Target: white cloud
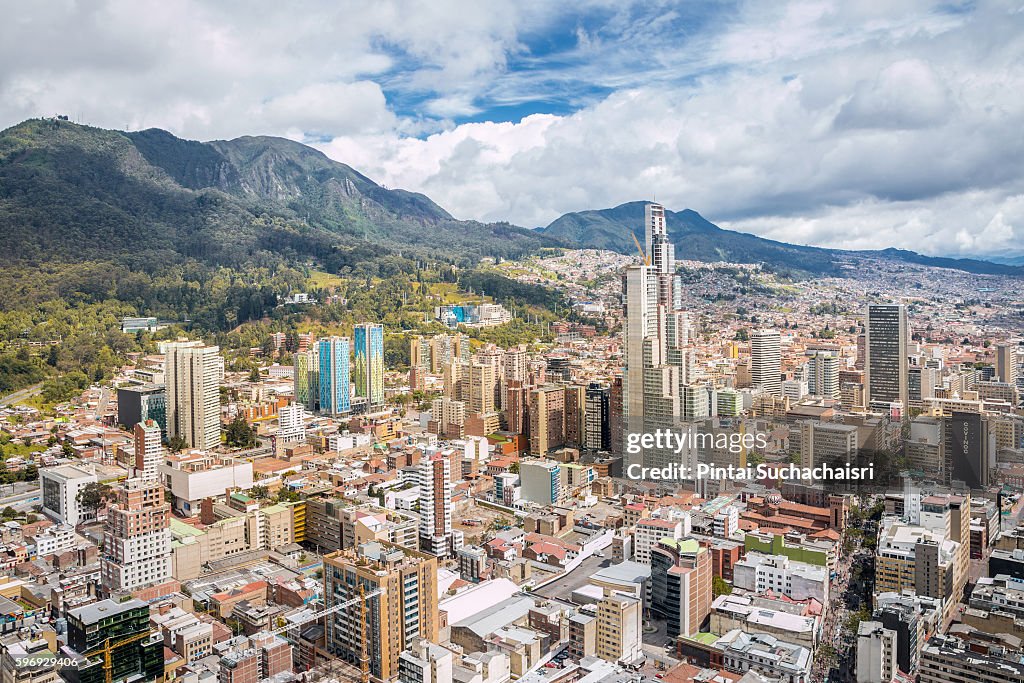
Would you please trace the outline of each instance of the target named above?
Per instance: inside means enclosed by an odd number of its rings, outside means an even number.
[[[915,2],[816,0],[742,3],[736,14],[706,17],[704,7],[676,2],[634,4],[595,0],[568,10],[555,3],[384,0],[373,3],[210,3],[68,2],[61,4],[8,3],[0,27],[0,122],[60,112],[111,128],[161,126],[183,136],[202,139],[271,133],[317,142],[319,148],[387,185],[425,192],[456,216],[542,226],[565,212],[654,197],[673,208],[692,207],[718,223],[793,242],[860,248],[895,246],[936,254],[1024,250],[1024,186],[1019,161],[1024,155],[1024,40],[1024,14],[1001,2],[965,6],[961,11]],[[548,101],[574,105],[576,113],[528,115],[519,122],[452,123],[451,118],[487,115],[488,107]],[[558,39],[565,44],[551,56],[530,49]]]

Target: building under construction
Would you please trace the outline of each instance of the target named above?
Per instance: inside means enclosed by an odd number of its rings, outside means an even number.
[[[397,677],[400,654],[415,637],[422,637],[436,642],[438,633],[437,560],[433,555],[382,542],[363,543],[354,550],[335,552],[324,557],[325,600],[327,609],[348,602],[352,603],[326,616],[326,643],[328,651],[343,660],[361,667],[374,681],[386,681]]]
[[[77,664],[62,669],[61,676],[70,683],[115,683],[139,681],[161,681],[164,673],[163,642],[160,634],[152,631],[149,622],[149,606],[136,598],[121,602],[107,599],[66,612],[67,624],[68,648],[76,654]]]

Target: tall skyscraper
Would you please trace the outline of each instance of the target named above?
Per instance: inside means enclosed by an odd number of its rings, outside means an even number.
[[[584,442],[584,447],[589,450],[596,451],[607,451],[610,447],[611,440],[610,417],[610,388],[597,382],[591,382],[586,389],[585,429]]]
[[[206,450],[212,449],[220,445],[220,385],[223,379],[224,363],[218,347],[205,345],[200,341],[168,343],[165,358],[165,374],[167,401],[167,430],[170,440],[180,436],[189,447]]]
[[[469,367],[468,396],[468,409],[470,413],[482,414],[494,412],[496,408],[495,400],[497,381],[497,369],[492,363],[471,363]]]
[[[356,396],[367,398],[371,406],[379,406],[384,404],[384,389],[383,385],[384,371],[384,346],[383,325],[366,323],[356,325],[354,329],[354,371]]]
[[[350,382],[350,365],[349,360],[350,346],[348,337],[333,337],[318,340],[320,410],[332,415],[348,414],[351,409]]]
[[[673,289],[675,270],[674,245],[669,241],[664,207],[658,204],[650,203],[645,206],[645,243],[651,268],[657,280],[657,303],[671,309],[674,304]]]
[[[438,607],[437,558],[388,543],[370,542],[351,550],[332,553],[324,556],[324,594],[327,608],[371,594],[381,588],[384,592],[365,599],[367,650],[370,677],[375,681],[393,680],[398,676],[400,654],[418,637],[437,642],[439,628]],[[361,617],[362,605],[357,602],[325,617],[327,651],[350,663],[359,665],[363,650]]]
[[[461,548],[461,532],[454,532],[452,524],[452,497],[453,487],[450,461],[439,453],[434,453],[419,462],[420,495],[420,548],[438,557],[450,557]]]
[[[908,387],[908,332],[906,312],[904,305],[870,305],[866,314],[865,371],[865,400],[869,407],[873,404],[881,406],[900,401],[905,409],[909,401]]]
[[[529,395],[529,452],[533,455],[543,456],[552,450],[560,448],[565,445],[565,421],[566,413],[564,387],[549,385],[531,391]]]
[[[640,434],[644,432],[644,399],[645,341],[656,334],[656,319],[657,301],[656,280],[651,274],[651,268],[644,265],[627,266],[623,279],[624,295],[624,320],[623,337],[625,341],[625,366],[623,374],[623,438],[628,439],[630,434]],[[640,456],[636,454],[626,455],[633,462],[640,462]]]
[[[164,501],[164,487],[156,480],[129,479],[116,488],[117,500],[109,506],[104,532],[103,553],[101,560],[101,581],[106,594],[164,583],[171,579],[171,567],[170,504]]]
[[[161,440],[162,433],[160,427],[155,420],[148,420],[135,425],[134,430],[135,475],[144,481],[155,482],[159,480],[159,467],[163,458],[163,448]]]
[[[766,393],[782,397],[781,367],[781,340],[780,333],[775,330],[757,330],[751,336],[751,383],[753,387],[763,389]]]
[[[295,353],[293,360],[295,401],[301,404],[309,411],[313,412],[319,409],[319,359],[318,348],[315,346],[309,350]]]
[[[810,394],[827,398],[839,398],[839,359],[834,353],[826,351],[811,352],[808,364],[808,388]]]
[[[1014,386],[1017,382],[1018,370],[1017,345],[1008,343],[998,344],[996,348],[996,373],[1000,381]]]

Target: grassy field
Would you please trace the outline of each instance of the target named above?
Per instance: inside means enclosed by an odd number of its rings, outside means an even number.
[[[326,289],[339,286],[344,282],[341,278],[335,275],[321,271],[313,270],[310,275],[307,282],[311,288]]]

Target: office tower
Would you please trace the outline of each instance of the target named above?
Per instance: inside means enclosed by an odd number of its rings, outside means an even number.
[[[156,480],[128,479],[116,489],[117,501],[109,506],[104,532],[103,553],[101,560],[101,581],[106,594],[164,583],[171,578],[170,504],[164,501],[164,487]]]
[[[954,411],[951,416],[942,418],[944,431],[943,438],[945,464],[950,480],[962,481],[971,489],[985,488],[989,485],[990,471],[995,468],[995,441],[988,416],[980,413]]]
[[[811,352],[807,367],[808,373],[807,379],[808,385],[808,390],[811,395],[827,398],[838,398],[840,393],[839,388],[839,359],[834,353],[822,351]]]
[[[201,341],[168,343],[165,358],[165,368],[167,403],[167,432],[170,439],[181,438],[189,447],[208,451],[221,444],[220,403],[220,387],[224,371],[224,362],[217,346],[205,346]]]
[[[439,453],[435,453],[419,462],[420,508],[420,548],[438,557],[450,557],[461,547],[452,528],[452,497],[453,487],[450,461]]]
[[[999,378],[999,381],[1012,385],[1016,385],[1017,381],[1018,371],[1017,346],[1014,344],[1005,343],[996,345],[996,374]]]
[[[610,413],[610,388],[597,382],[591,382],[586,389],[585,427],[584,446],[587,450],[598,451],[607,451],[610,446],[611,436]]]
[[[304,406],[308,411],[314,412],[319,409],[319,357],[318,348],[314,345],[310,350],[295,353],[293,360],[295,401]]]
[[[149,420],[153,420],[159,425],[162,432],[166,433],[166,389],[164,385],[152,384],[145,384],[119,388],[117,390],[117,399],[118,423],[127,427]]]
[[[366,634],[366,647],[370,674],[374,680],[383,681],[394,679],[398,674],[400,653],[409,648],[415,638],[419,637],[436,642],[439,628],[438,611],[437,558],[427,554],[398,547],[388,543],[370,542],[352,550],[335,552],[324,556],[324,587],[326,608],[353,600],[357,602],[326,616],[326,649],[333,655],[353,664],[359,665],[363,650],[362,632]],[[360,615],[363,611],[365,603],[366,627],[362,627]],[[362,601],[357,599],[376,593],[380,588],[384,591]]]
[[[710,392],[708,387],[701,385],[684,385],[682,388],[682,398],[681,402],[682,416],[687,419],[701,419],[710,417],[711,413]]]
[[[161,440],[161,430],[158,424],[153,420],[148,420],[135,425],[134,430],[135,476],[145,481],[156,482],[159,478],[159,467],[163,458],[163,448]]]
[[[664,538],[651,548],[651,609],[666,618],[669,636],[678,635],[690,636],[698,632],[710,613],[712,598],[712,564],[710,551],[693,538],[684,539]]]
[[[762,388],[767,394],[782,397],[781,365],[781,340],[780,333],[775,330],[757,330],[751,336],[751,383],[754,388]]]
[[[61,670],[70,683],[104,683],[106,679],[104,646],[109,645],[110,650],[109,659],[112,683],[133,680],[162,680],[164,673],[163,639],[160,633],[151,631],[149,621],[149,606],[141,600],[133,599],[121,602],[108,599],[67,611],[67,646],[87,658],[86,662]]]
[[[520,463],[519,475],[521,486],[522,499],[542,505],[548,505],[559,504],[563,495],[562,486],[562,468],[560,464],[554,461],[546,460],[525,460]]]
[[[582,385],[570,385],[564,387],[565,421],[565,444],[568,448],[584,448],[586,409],[586,388]]]
[[[532,390],[529,395],[529,454],[542,456],[553,450],[563,447],[565,443],[565,393],[562,387],[554,386],[546,386]]]
[[[625,366],[623,374],[623,405],[624,439],[628,439],[630,434],[644,434],[644,342],[656,332],[655,312],[657,305],[656,283],[648,266],[628,266],[624,276],[624,322],[623,337],[625,341]],[[634,462],[640,462],[640,454],[628,455]]]
[[[855,370],[863,371],[865,368],[867,338],[865,333],[859,333],[856,338],[856,345]]]
[[[661,205],[650,203],[645,206],[645,239],[646,251],[652,271],[655,275],[657,282],[657,303],[669,309],[674,306],[673,289],[675,271],[674,246],[670,241],[668,236],[664,209]]]
[[[351,410],[350,383],[350,365],[349,361],[350,345],[348,338],[335,336],[318,340],[320,410],[331,415],[348,414]]]
[[[870,305],[866,314],[865,373],[865,399],[868,406],[875,404],[882,406],[897,402],[906,407],[909,401],[907,372],[908,368],[907,352],[908,336],[906,311],[904,305]]]
[[[596,650],[596,656],[613,663],[630,664],[642,658],[642,622],[641,617],[642,603],[640,599],[621,593],[611,593],[598,602]]]
[[[497,383],[497,374],[495,366],[489,363],[472,363],[469,367],[469,375],[468,388],[469,392],[468,409],[470,413],[480,414],[494,412],[496,408],[495,399]]]
[[[304,443],[306,439],[305,418],[305,407],[299,403],[293,403],[278,409],[278,429],[276,433],[276,438],[279,443]]]
[[[354,362],[355,392],[356,396],[366,398],[371,406],[382,406],[384,402],[384,338],[382,325],[366,323],[355,325],[353,339],[354,347]]]
[[[896,674],[896,632],[885,628],[880,622],[861,621],[858,628],[856,654],[856,683],[892,683]]]

